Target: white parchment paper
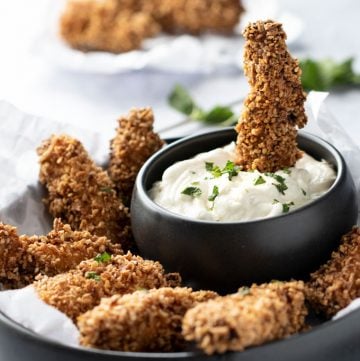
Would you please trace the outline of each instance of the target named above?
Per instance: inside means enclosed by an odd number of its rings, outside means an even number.
[[[91,131],[25,114],[6,102],[0,100],[0,221],[19,227],[19,233],[34,234],[46,234],[51,226],[51,222],[45,210],[41,201],[43,194],[42,188],[38,182],[38,169],[36,149],[42,141],[52,134],[66,133],[81,140],[96,162],[102,164],[106,162],[109,146],[109,136],[117,124],[109,124],[109,132],[105,134],[92,133]],[[69,319],[53,308],[46,305],[38,299],[31,286],[21,290],[0,292],[0,310],[17,322],[34,331],[46,337],[50,337],[60,342],[70,345],[77,345],[78,334],[75,327]],[[308,95],[307,110],[309,118],[309,124],[306,130],[327,140],[341,151],[351,169],[359,194],[360,184],[360,149],[329,112],[324,103],[327,93],[313,92]],[[360,304],[359,300],[350,306],[351,310]]]
[[[142,49],[120,54],[113,54],[105,52],[89,52],[85,53],[71,48],[61,40],[58,34],[58,20],[67,0],[49,0],[49,5],[42,29],[34,42],[33,52],[49,63],[64,69],[84,73],[112,74],[144,69],[151,69],[168,72],[185,73],[209,73],[216,70],[234,67],[242,68],[242,53],[243,40],[241,34],[242,29],[251,21],[270,18],[282,22],[288,38],[287,42],[290,45],[298,39],[303,29],[303,22],[295,15],[279,11],[278,0],[247,0],[243,1],[246,11],[237,28],[234,36],[228,37],[217,35],[206,35],[198,37],[188,35],[174,36],[163,34],[144,41]]]

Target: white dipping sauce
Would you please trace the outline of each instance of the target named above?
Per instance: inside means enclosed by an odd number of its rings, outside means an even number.
[[[224,168],[228,162],[235,162],[235,143],[233,142],[223,148],[218,148],[208,152],[199,154],[191,159],[176,163],[168,168],[164,173],[161,181],[155,183],[150,191],[150,197],[159,205],[173,212],[193,219],[215,221],[246,221],[276,216],[286,213],[302,206],[323,195],[332,185],[336,177],[334,169],[325,161],[318,161],[304,153],[303,157],[297,161],[295,166],[272,174],[256,172],[235,171],[232,178]],[[235,163],[230,164],[230,169]],[[206,168],[206,163],[210,163]]]

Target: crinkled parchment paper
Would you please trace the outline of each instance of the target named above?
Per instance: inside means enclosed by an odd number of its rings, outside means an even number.
[[[52,134],[66,133],[81,140],[97,163],[102,164],[106,162],[109,146],[109,139],[104,135],[77,128],[71,125],[58,123],[25,114],[6,102],[0,102],[0,221],[11,224],[18,227],[20,233],[34,234],[45,234],[50,230],[51,222],[41,201],[43,194],[42,188],[38,182],[38,169],[36,149],[41,142]],[[32,330],[45,336],[70,345],[76,345],[78,334],[76,328],[66,316],[39,300],[31,286],[21,290],[0,292],[0,310],[19,323]],[[306,130],[323,138],[339,149],[345,158],[351,170],[358,190],[360,189],[360,149],[329,112],[324,103],[327,93],[313,92],[308,95],[307,110],[309,118],[309,124]],[[350,308],[352,310],[360,301],[356,301]],[[108,127],[115,128],[111,123]]]

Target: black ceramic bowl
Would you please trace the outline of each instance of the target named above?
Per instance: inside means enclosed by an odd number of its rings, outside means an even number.
[[[236,139],[236,132],[231,128],[221,130],[185,138],[166,147],[149,159],[138,174],[131,204],[132,226],[136,242],[142,255],[147,258],[159,260],[168,271],[179,271],[185,282],[195,288],[213,289],[223,293],[235,291],[239,286],[255,282],[266,282],[273,279],[284,280],[292,278],[304,278],[328,258],[332,250],[337,246],[342,235],[351,229],[356,222],[358,210],[356,193],[354,183],[344,160],[339,152],[332,146],[318,137],[301,132],[298,137],[299,147],[317,159],[324,159],[334,166],[337,172],[337,177],[330,190],[326,194],[309,204],[281,216],[259,220],[244,222],[217,222],[193,220],[173,213],[154,203],[148,195],[148,191],[156,181],[160,180],[165,169],[176,162],[193,157],[198,154],[227,144]]]

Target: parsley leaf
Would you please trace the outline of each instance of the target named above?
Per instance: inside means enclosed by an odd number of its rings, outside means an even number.
[[[109,187],[104,187],[100,188],[100,190],[101,192],[110,193],[114,190],[113,189]]]
[[[229,180],[231,181],[232,179],[232,177],[237,176],[241,168],[239,167],[241,166],[236,166],[232,161],[228,160],[225,166],[222,171],[223,174],[228,173]]]
[[[100,281],[101,279],[100,275],[95,272],[91,271],[89,272],[87,272],[85,276],[88,279],[94,279],[96,281]]]
[[[105,263],[109,261],[110,259],[111,261],[111,255],[109,253],[105,252],[102,253],[97,255],[97,256],[93,259],[99,263]]]
[[[341,62],[336,62],[331,59],[316,60],[310,59],[305,59],[300,62],[300,66],[302,70],[302,74],[301,79],[303,87],[307,90],[314,90],[323,91],[341,85],[360,85],[360,75],[355,73],[353,69],[353,58],[349,58]]]
[[[281,194],[285,195],[285,192],[288,188],[286,184],[284,183],[277,183],[279,184],[272,183],[272,185],[274,185]]]
[[[202,193],[201,189],[197,187],[187,187],[180,193],[182,194],[190,196],[194,198],[200,196]]]
[[[214,178],[218,178],[224,174],[228,174],[229,180],[231,181],[234,176],[237,176],[241,168],[240,167],[235,165],[232,161],[228,160],[226,164],[223,169],[220,169],[220,167],[216,165],[215,166],[213,162],[205,162],[205,169],[209,172],[211,172]]]
[[[214,164],[213,162],[205,162],[205,167],[206,171],[212,172],[211,171],[213,170]]]
[[[218,186],[214,185],[212,192],[212,193],[208,198],[208,199],[210,202],[214,202],[216,198],[219,194],[219,191]]]
[[[294,204],[294,202],[289,202],[291,203],[286,203],[282,204],[282,209],[283,213],[285,213],[289,212],[290,208],[290,206],[293,206]]]
[[[189,94],[186,89],[179,85],[175,85],[175,86],[168,98],[169,104],[174,108],[180,112],[187,115],[191,115],[194,110],[196,107],[195,103]]]
[[[254,185],[260,185],[266,183],[265,179],[260,175],[254,182]]]
[[[237,121],[237,117],[234,113],[230,107],[218,105],[207,111],[204,110],[196,104],[189,93],[185,88],[180,85],[175,85],[175,86],[169,95],[168,98],[169,105],[180,112],[186,115],[191,119],[203,122],[207,124],[220,124],[224,126],[229,126],[235,124]]]
[[[307,194],[305,190],[303,189],[301,189],[302,192],[305,197]]]

